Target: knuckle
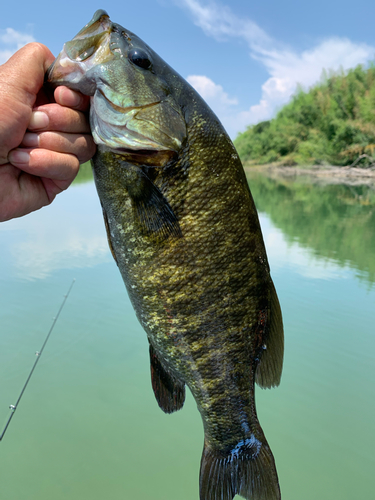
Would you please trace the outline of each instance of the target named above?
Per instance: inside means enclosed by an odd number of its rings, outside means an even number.
[[[35,56],[48,57],[50,53],[49,49],[43,44],[39,42],[30,42],[24,46],[24,50],[27,50],[30,54],[31,57]]]
[[[93,157],[96,151],[96,145],[92,139],[93,138],[89,137],[86,142],[85,145],[81,151],[79,157],[79,159],[81,163],[88,161]]]

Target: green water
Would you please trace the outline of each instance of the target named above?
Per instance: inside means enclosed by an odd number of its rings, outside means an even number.
[[[203,429],[194,401],[189,394],[183,410],[173,415],[164,415],[155,402],[150,383],[147,338],[136,320],[120,276],[108,250],[100,206],[92,182],[74,185],[50,206],[26,217],[0,225],[0,432],[8,416],[8,406],[15,402],[34,360],[34,352],[40,348],[65,294],[74,278],[76,282],[12,422],[0,446],[0,497],[9,500],[191,500],[198,499],[198,478],[200,457],[203,445]],[[259,210],[273,276],[283,309],[286,338],[285,366],[281,386],[270,391],[256,390],[259,417],[275,456],[284,500],[366,500],[374,498],[375,440],[375,188],[370,186],[323,186],[253,177],[250,182]]]

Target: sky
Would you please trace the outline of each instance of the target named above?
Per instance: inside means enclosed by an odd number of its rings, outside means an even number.
[[[102,8],[108,12],[112,20],[137,34],[186,79],[195,87],[217,115],[232,138],[252,124],[269,119],[288,101],[299,86],[306,90],[320,80],[324,71],[341,71],[375,60],[375,45],[373,22],[375,15],[375,2],[368,0],[347,1],[321,0],[306,3],[299,0],[265,0],[254,2],[250,0],[147,0],[107,2],[65,0],[54,4],[56,8],[51,9],[51,3],[44,0],[20,1],[3,4],[0,25],[0,64],[4,63],[16,50],[26,43],[33,41],[44,42],[56,56],[64,43],[73,37],[91,18],[96,9]]]

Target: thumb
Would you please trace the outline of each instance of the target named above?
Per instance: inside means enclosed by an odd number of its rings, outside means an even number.
[[[21,142],[30,121],[31,113],[39,91],[43,85],[45,72],[54,59],[54,57],[47,47],[39,43],[31,43],[18,50],[6,63],[0,66],[0,114],[1,118],[0,125],[0,165],[7,163],[7,158],[10,150],[18,146]]]
[[[20,49],[5,63],[0,68],[1,79],[0,82],[0,87],[3,96],[7,95],[23,102],[27,105],[33,107],[37,95],[43,84],[45,72],[55,59],[53,55],[45,45],[34,42],[24,46]]]

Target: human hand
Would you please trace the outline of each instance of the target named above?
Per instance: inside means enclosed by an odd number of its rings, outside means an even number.
[[[68,187],[78,172],[79,164],[89,160],[95,152],[96,147],[91,136],[87,114],[90,99],[65,87],[58,87],[54,93],[54,101],[47,96],[43,89],[44,74],[55,58],[46,46],[36,43],[31,43],[22,48],[0,67],[0,221],[8,220],[15,217],[19,217],[51,203],[56,195]]]

